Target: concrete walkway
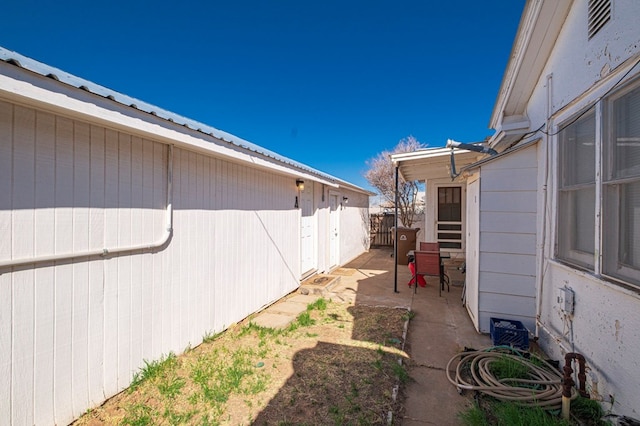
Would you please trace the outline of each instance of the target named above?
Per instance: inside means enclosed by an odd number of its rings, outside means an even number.
[[[417,294],[407,284],[411,277],[407,265],[398,265],[398,293],[394,292],[394,262],[391,249],[380,249],[372,249],[348,264],[332,272],[329,277],[334,279],[324,297],[348,303],[409,309],[415,313],[409,324],[405,349],[409,356],[407,367],[411,379],[406,388],[405,410],[402,425],[459,425],[458,413],[468,407],[472,400],[472,394],[459,395],[456,388],[447,379],[445,369],[448,362],[453,356],[467,347],[479,349],[491,346],[489,335],[482,335],[476,332],[461,300],[463,276],[456,267],[461,262],[449,261],[447,272],[453,281],[449,292],[445,291],[438,296],[437,278],[427,278],[427,288],[418,287]],[[320,297],[320,293],[311,292],[307,295],[296,294],[286,298],[268,308],[253,320],[259,324],[272,327],[285,325],[305,309],[307,304]]]

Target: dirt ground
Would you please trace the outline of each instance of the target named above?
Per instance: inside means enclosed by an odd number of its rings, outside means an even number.
[[[113,397],[100,407],[90,410],[73,424],[78,425],[119,424],[131,425],[182,424],[211,425],[286,425],[387,424],[389,412],[393,413],[393,424],[400,424],[403,408],[403,383],[408,378],[400,359],[405,359],[403,333],[408,316],[406,310],[372,307],[320,300],[286,330],[262,329],[248,320],[217,336],[209,336],[203,344],[177,357],[169,354],[161,360],[147,361],[147,367],[139,372],[132,388]]]

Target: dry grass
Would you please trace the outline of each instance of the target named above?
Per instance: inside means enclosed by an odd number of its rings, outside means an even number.
[[[169,354],[161,360],[150,362],[137,376],[131,389],[123,392],[79,419],[76,425],[113,424],[140,425],[162,424],[231,425],[267,424],[272,425],[361,424],[386,424],[389,410],[394,413],[394,423],[400,424],[403,397],[402,384],[407,378],[406,370],[397,361],[406,356],[402,351],[403,326],[407,316],[407,311],[388,308],[377,308],[328,302],[320,299],[285,330],[260,328],[248,321],[233,328],[178,357]],[[393,398],[392,389],[401,384],[397,399]]]

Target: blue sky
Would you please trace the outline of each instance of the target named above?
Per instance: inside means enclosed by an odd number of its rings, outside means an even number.
[[[412,135],[429,147],[443,146],[448,138],[466,142],[478,141],[492,134],[488,124],[525,0],[465,0],[438,2],[423,0],[311,0],[155,1],[43,1],[25,0],[5,2],[0,30],[0,45],[85,79],[239,136],[273,151],[368,189],[369,185],[363,177],[368,161],[384,150],[391,150],[400,139]]]

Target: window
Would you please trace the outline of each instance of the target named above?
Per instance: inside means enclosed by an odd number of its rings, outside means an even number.
[[[640,284],[640,86],[607,101],[605,112],[607,129],[606,137],[603,185],[604,198],[603,213],[603,250],[604,258],[603,273]]]
[[[559,257],[583,266],[593,267],[595,239],[595,175],[595,114],[592,110],[562,130],[559,135],[561,172],[559,185],[558,216],[558,253]]]
[[[604,99],[590,110],[562,125],[558,138],[559,148],[558,212],[557,229],[557,257],[564,261],[631,284],[640,285],[640,85],[635,84]],[[602,177],[597,171],[601,163]],[[595,136],[601,134],[601,141]]]

